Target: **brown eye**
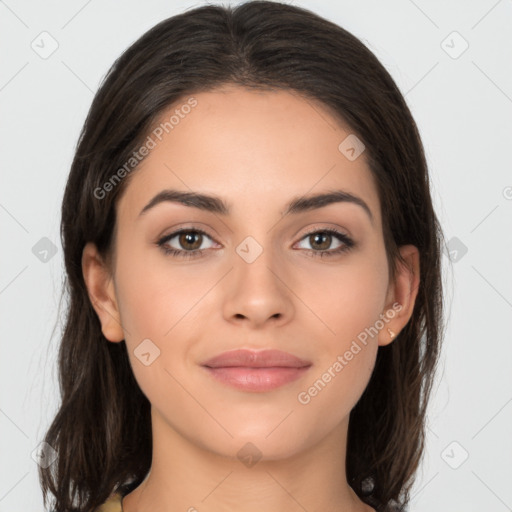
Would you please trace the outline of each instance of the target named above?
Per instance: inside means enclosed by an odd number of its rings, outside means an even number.
[[[318,232],[313,234],[309,235],[309,240],[312,247],[316,249],[323,250],[327,250],[331,244],[332,239],[332,235],[324,232]]]
[[[345,234],[333,229],[324,229],[308,233],[304,236],[302,240],[307,241],[311,248],[305,248],[307,251],[315,256],[326,257],[338,255],[353,248],[356,244],[350,237]],[[337,246],[331,247],[333,241],[337,242]]]
[[[210,236],[201,230],[193,229],[182,229],[165,236],[156,243],[163,250],[166,255],[171,255],[179,257],[195,257],[199,256],[207,249],[213,246],[200,248],[205,241],[209,240],[213,245],[213,241]]]
[[[184,232],[180,234],[178,240],[181,247],[188,250],[193,250],[197,249],[201,246],[202,240],[202,234],[198,232],[194,231],[190,231],[188,232]]]

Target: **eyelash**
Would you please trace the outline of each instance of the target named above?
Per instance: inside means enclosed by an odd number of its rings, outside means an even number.
[[[334,229],[325,229],[315,230],[307,233],[300,239],[302,240],[314,234],[328,234],[333,236],[343,243],[339,248],[332,250],[320,250],[304,249],[316,257],[333,257],[350,250],[356,245],[354,241],[345,234]],[[200,229],[183,228],[161,238],[156,244],[161,248],[165,255],[181,258],[193,258],[201,256],[206,250],[200,249],[189,251],[168,248],[165,244],[174,237],[182,233],[196,233],[204,235],[211,238],[206,232]]]

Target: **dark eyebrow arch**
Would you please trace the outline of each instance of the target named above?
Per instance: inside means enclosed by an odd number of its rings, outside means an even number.
[[[163,202],[176,202],[187,206],[214,213],[226,216],[230,214],[230,206],[219,197],[195,192],[191,192],[169,189],[160,192],[152,198],[140,212],[139,217],[152,208]],[[371,211],[366,202],[359,197],[342,190],[334,190],[328,192],[294,198],[287,205],[283,215],[296,214],[320,208],[334,203],[343,202],[353,203],[361,207],[367,214],[373,224],[373,216]]]

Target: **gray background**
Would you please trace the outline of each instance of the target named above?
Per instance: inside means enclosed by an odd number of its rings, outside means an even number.
[[[364,42],[386,66],[404,94],[421,131],[430,167],[435,205],[445,231],[452,257],[444,256],[445,294],[449,316],[439,376],[430,408],[427,453],[415,484],[411,511],[512,511],[512,388],[511,379],[512,347],[510,331],[512,307],[512,178],[510,149],[512,142],[512,1],[359,1],[294,1],[296,5],[304,6],[346,28]],[[125,48],[156,23],[201,2],[179,1],[46,1],[0,1],[0,43],[3,50],[0,71],[1,145],[0,217],[2,244],[0,268],[1,348],[0,369],[0,511],[43,511],[36,464],[32,456],[57,408],[58,389],[55,363],[60,331],[54,332],[63,270],[59,231],[59,206],[77,138],[95,92],[106,71]],[[59,44],[53,55],[40,55],[54,44]]]

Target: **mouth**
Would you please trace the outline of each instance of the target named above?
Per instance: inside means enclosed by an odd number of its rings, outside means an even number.
[[[243,391],[262,392],[273,390],[298,379],[304,375],[313,364],[309,361],[305,360],[286,352],[275,350],[254,351],[248,350],[235,350],[220,354],[202,363],[202,365],[211,377],[224,384]]]

